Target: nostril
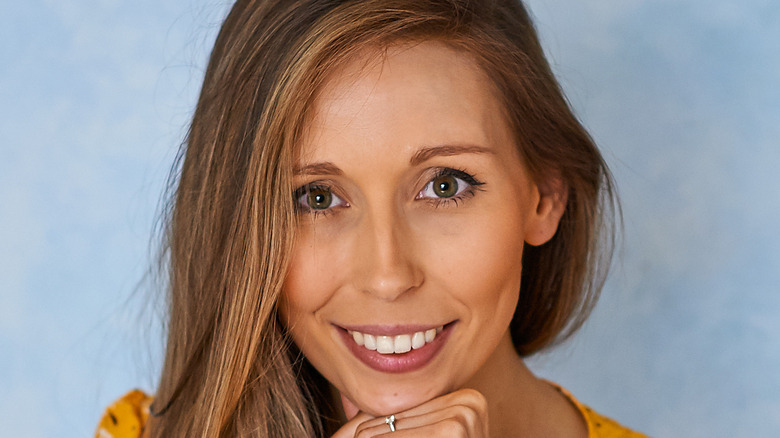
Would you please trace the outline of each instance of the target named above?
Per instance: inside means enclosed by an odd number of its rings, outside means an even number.
[[[415,277],[407,272],[395,272],[387,274],[380,278],[374,277],[371,282],[368,282],[363,289],[364,293],[371,295],[383,300],[392,301],[418,288],[422,282],[416,281]]]

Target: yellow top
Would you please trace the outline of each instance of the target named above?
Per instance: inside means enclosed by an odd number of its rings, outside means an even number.
[[[647,436],[624,427],[615,421],[599,414],[587,406],[581,403],[570,393],[565,389],[551,382],[548,382],[569,400],[579,411],[583,417],[586,423],[588,431],[588,438],[647,438]]]
[[[142,433],[150,412],[150,406],[152,402],[152,397],[147,395],[140,390],[136,389],[124,395],[124,396],[107,407],[101,419],[96,431],[96,438],[139,438]]]
[[[96,438],[140,438],[150,412],[149,407],[152,401],[152,397],[137,389],[128,393],[108,407],[105,411],[101,419],[96,432]],[[644,435],[630,430],[616,422],[595,412],[575,399],[569,392],[558,386],[552,385],[571,401],[581,413],[586,422],[588,430],[588,438],[648,438]]]

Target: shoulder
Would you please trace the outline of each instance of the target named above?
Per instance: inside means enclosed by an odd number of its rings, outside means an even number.
[[[152,401],[152,397],[137,389],[129,392],[106,408],[99,423],[95,434],[96,438],[140,438],[149,415],[149,407]]]
[[[596,438],[648,438],[645,435],[627,428],[615,421],[594,411],[588,407],[582,404],[582,411],[588,425],[589,433],[589,437]]]
[[[577,409],[583,417],[587,426],[589,438],[647,438],[646,435],[639,433],[625,427],[613,420],[596,412],[589,407],[581,403],[570,393],[565,389],[551,382],[548,382],[569,400]]]

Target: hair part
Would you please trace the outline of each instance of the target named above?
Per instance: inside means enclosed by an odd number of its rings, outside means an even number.
[[[167,348],[162,374],[147,432],[152,437],[287,436],[323,436],[333,424],[327,383],[306,365],[277,318],[277,306],[293,243],[296,218],[292,200],[292,169],[311,106],[330,72],[369,49],[382,49],[397,42],[438,39],[473,56],[493,82],[515,132],[518,149],[536,182],[559,177],[568,191],[568,203],[556,235],[545,245],[525,248],[519,304],[510,327],[516,349],[522,357],[567,338],[582,324],[595,302],[609,264],[614,198],[610,174],[594,143],[572,113],[546,61],[529,16],[520,2],[512,0],[356,0],[346,1],[324,0],[239,0],[226,18],[214,47],[188,136],[179,154],[182,162],[178,185],[170,203],[164,240],[169,258]]]

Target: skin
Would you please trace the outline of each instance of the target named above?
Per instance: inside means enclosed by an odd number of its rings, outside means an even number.
[[[389,432],[384,416],[396,413],[398,431],[393,436],[568,436],[585,436],[583,421],[565,399],[530,373],[512,346],[508,329],[519,294],[523,244],[540,245],[553,237],[566,204],[565,189],[554,181],[535,182],[526,170],[491,83],[471,57],[432,40],[421,43],[391,46],[383,56],[357,59],[334,71],[318,96],[302,146],[295,186],[327,187],[333,197],[330,209],[310,211],[306,195],[300,198],[301,211],[290,271],[285,281],[280,308],[282,319],[301,351],[342,396],[346,423],[336,437],[377,436]],[[366,324],[443,324],[455,321],[450,336],[437,356],[422,369],[392,375],[369,368],[350,353],[335,326]],[[441,169],[456,169],[472,175],[483,185],[471,186],[462,179],[456,181],[462,196],[442,199],[428,184]]]

